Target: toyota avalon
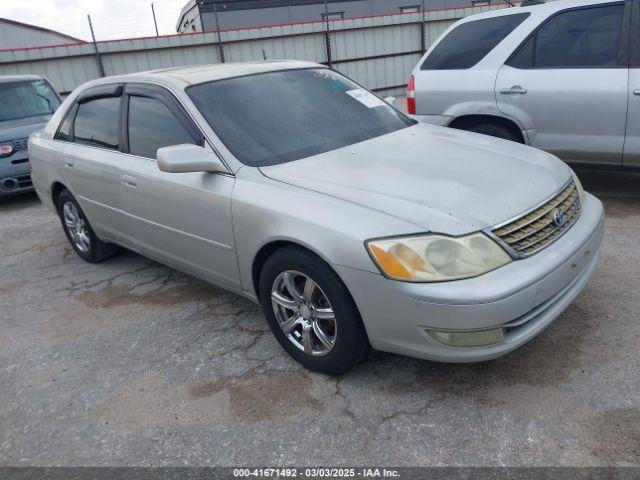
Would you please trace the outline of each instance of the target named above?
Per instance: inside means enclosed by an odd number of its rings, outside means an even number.
[[[258,302],[278,342],[296,360],[311,370],[334,374],[350,370],[371,348],[442,362],[476,362],[500,357],[529,341],[549,325],[583,289],[594,271],[605,226],[601,202],[585,192],[570,167],[548,153],[498,138],[418,123],[341,74],[312,62],[282,61],[180,68],[99,79],[80,86],[64,102],[43,130],[29,139],[34,185],[42,201],[58,214],[71,246],[84,261],[100,262],[124,247]]]

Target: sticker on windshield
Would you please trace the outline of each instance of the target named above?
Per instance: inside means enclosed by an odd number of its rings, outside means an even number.
[[[356,89],[344,92],[349,95],[364,105],[369,108],[373,108],[386,105],[384,101],[379,98],[371,93],[363,89]]]

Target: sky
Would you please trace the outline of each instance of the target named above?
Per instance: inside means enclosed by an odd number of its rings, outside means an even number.
[[[155,31],[151,7],[151,0],[1,0],[0,17],[6,18],[51,29],[85,40],[91,40],[90,32],[87,20],[87,13],[91,16],[97,40],[150,36],[155,35]],[[160,35],[176,33],[175,28],[181,8],[186,4],[188,0],[153,0]]]

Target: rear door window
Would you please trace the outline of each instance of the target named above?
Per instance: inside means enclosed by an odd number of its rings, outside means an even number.
[[[613,67],[624,64],[619,58],[624,7],[623,3],[593,8],[582,8],[561,13],[553,17],[541,26],[517,51],[508,63],[513,68],[602,68]]]
[[[471,68],[486,56],[490,52],[529,16],[529,12],[516,14],[503,15],[464,23],[456,27],[439,42],[421,65],[421,70],[451,70]]]
[[[81,144],[103,148],[118,150],[119,146],[120,97],[103,97],[89,100],[79,104],[74,124],[74,141]]]

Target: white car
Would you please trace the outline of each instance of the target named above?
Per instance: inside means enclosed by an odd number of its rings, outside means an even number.
[[[570,163],[619,168],[640,169],[640,17],[640,1],[562,0],[540,5],[499,10],[463,18],[447,30],[416,65],[409,83],[408,110],[422,121],[501,137],[543,149]]]

